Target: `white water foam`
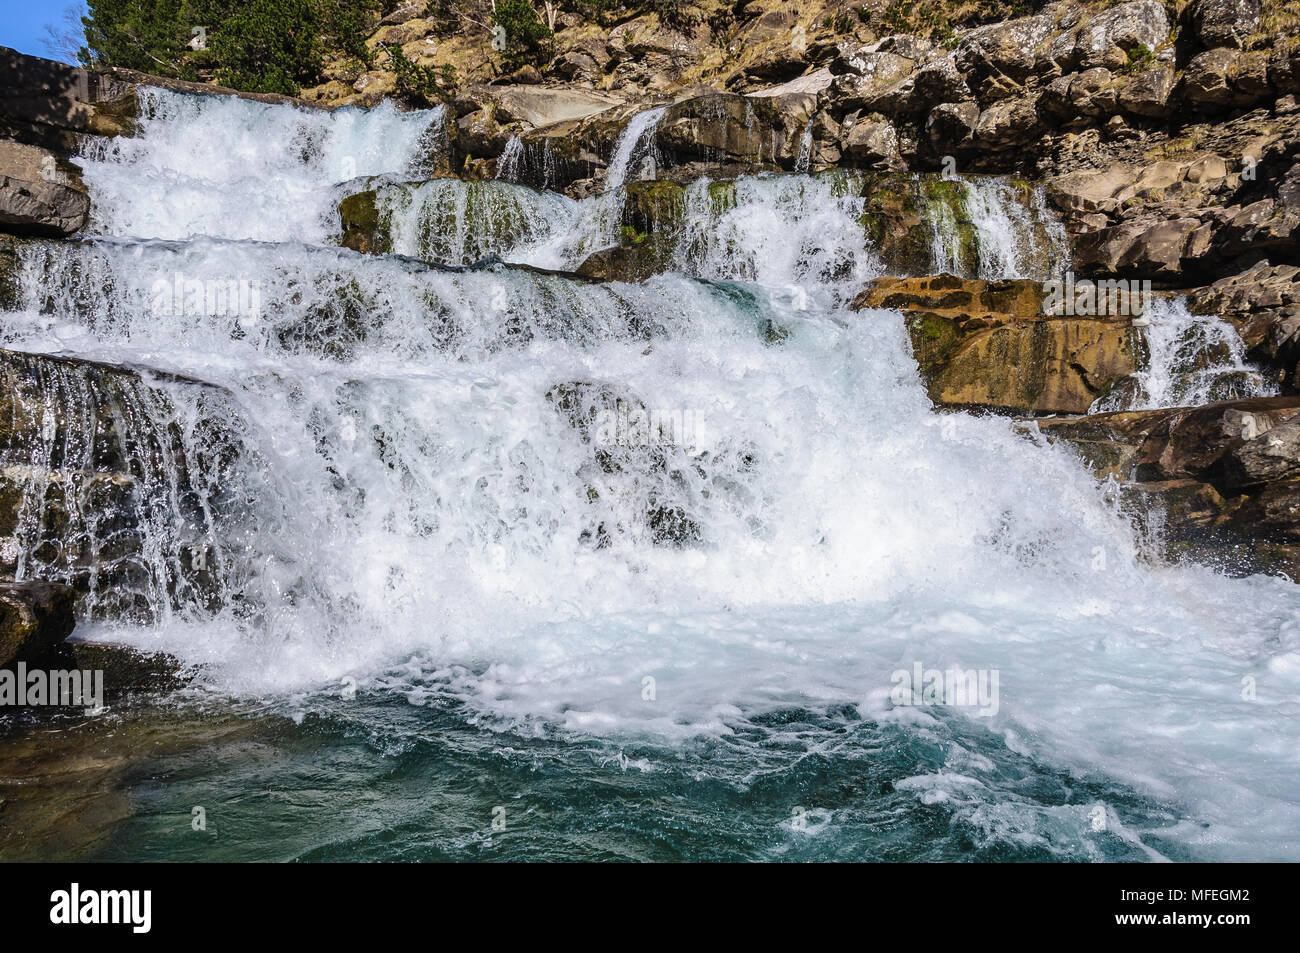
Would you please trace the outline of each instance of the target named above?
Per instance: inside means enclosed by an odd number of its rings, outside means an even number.
[[[138,136],[107,139],[87,137],[85,151],[78,160],[92,197],[91,233],[178,240],[194,236],[271,241],[297,240],[321,244],[335,231],[336,186],[357,177],[390,173],[410,176],[426,172],[445,145],[439,139],[441,109],[403,113],[387,102],[372,110],[349,107],[330,112],[264,104],[226,96],[200,97],[141,87]]]
[[[1222,318],[1190,314],[1183,297],[1151,299],[1136,322],[1146,346],[1144,366],[1127,381],[1096,401],[1089,412],[1148,409],[1181,406],[1198,406],[1219,400],[1269,396],[1276,391],[1256,366],[1247,361],[1245,344],[1233,326]]]

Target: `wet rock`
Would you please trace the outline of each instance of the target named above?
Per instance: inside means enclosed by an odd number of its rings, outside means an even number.
[[[623,537],[646,537],[655,545],[678,547],[696,545],[703,539],[702,529],[690,512],[689,495],[682,490],[688,481],[686,470],[695,470],[695,457],[683,443],[690,436],[677,430],[685,427],[684,421],[668,421],[623,387],[605,382],[577,381],[556,384],[545,396],[592,450],[591,457],[581,464],[577,476],[584,486],[584,497],[592,512],[592,524],[582,534],[584,541],[597,548],[607,548]],[[631,511],[641,515],[629,524],[618,517]],[[617,501],[622,504],[610,508],[605,501]]]
[[[206,384],[158,375],[151,384],[133,370],[85,361],[0,351],[0,574],[37,577],[71,586],[78,594],[79,614],[146,621],[163,605],[207,610],[226,603],[224,568],[231,568],[240,543],[226,533],[247,524],[254,496],[243,480],[245,448],[238,434],[240,424],[222,391]],[[183,404],[172,398],[184,392]]]
[[[129,646],[116,643],[83,640],[73,637],[64,644],[64,650],[70,657],[72,666],[83,671],[103,671],[105,699],[110,701],[137,694],[152,694],[175,690],[186,683],[190,676],[175,657],[163,652],[144,652]]]
[[[1233,573],[1282,572],[1300,578],[1300,397],[1281,397],[1222,402],[1199,408],[1179,408],[1094,415],[1086,417],[1036,421],[1037,428],[1051,441],[1062,440],[1073,446],[1098,477],[1122,480],[1129,504],[1138,504],[1134,515],[1159,530],[1169,558],[1188,555]]]
[[[1116,381],[1136,371],[1139,340],[1127,317],[1061,317],[1043,313],[1047,292],[1041,283],[1023,280],[991,282],[940,276],[928,278],[883,278],[872,281],[853,303],[854,310],[881,308],[902,310],[918,365],[932,400],[939,405],[1034,413],[1082,413]]]
[[[379,214],[377,207],[377,191],[372,189],[345,197],[339,204],[339,216],[341,228],[340,245],[365,254],[385,254],[391,252],[391,237],[388,232],[388,224]]]
[[[75,626],[74,612],[75,594],[70,587],[55,583],[32,581],[0,581],[0,669],[22,662],[34,668],[58,663],[64,656],[63,643]]]
[[[90,205],[89,198],[76,169],[61,160],[49,150],[16,142],[0,141],[0,230],[21,234],[63,237],[79,231],[87,221]]]

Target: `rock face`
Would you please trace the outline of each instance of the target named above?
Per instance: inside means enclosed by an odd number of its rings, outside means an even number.
[[[109,71],[91,71],[36,57],[28,56],[0,46],[0,137],[43,147],[65,155],[75,150],[77,134],[112,136],[131,133],[137,109],[132,78]],[[149,78],[156,85],[166,85],[171,81]]]
[[[1298,580],[1300,574],[1300,396],[1223,402],[1202,407],[1103,414],[1076,419],[1038,420],[1035,426],[1052,441],[1060,440],[1072,445],[1100,478],[1112,476],[1124,482],[1128,501],[1139,518],[1149,520],[1158,513],[1171,556],[1186,554],[1233,572],[1281,571]]]
[[[39,147],[0,139],[0,230],[21,234],[44,235],[60,237],[74,234],[85,225],[90,209],[89,198],[76,173],[51,152]]]
[[[42,582],[0,582],[0,669],[21,662],[34,667],[49,665],[62,657],[64,641],[74,628],[74,592],[67,586]]]
[[[1189,308],[1195,313],[1220,315],[1234,323],[1248,348],[1248,356],[1276,374],[1283,386],[1292,391],[1300,390],[1300,379],[1296,379],[1300,363],[1300,267],[1289,265],[1272,266],[1265,260],[1242,272],[1227,277],[1209,286],[1191,290],[1188,295]]]
[[[136,371],[88,362],[0,351],[0,540],[0,575],[12,577],[18,572],[69,585],[78,595],[80,613],[126,619],[148,619],[158,605],[211,606],[223,600],[224,519],[234,519],[247,503],[234,476],[242,447],[222,392],[203,384],[175,382],[188,396],[184,413],[159,381],[150,385]]]
[[[885,308],[902,310],[917,362],[933,402],[944,407],[985,408],[1006,412],[1056,414],[1082,414],[1115,383],[1136,370],[1139,343],[1129,319],[1112,317],[1060,317],[1044,314],[1045,290],[1041,283],[1021,280],[983,281],[942,276],[930,278],[884,278],[873,281],[853,303],[854,310]]]

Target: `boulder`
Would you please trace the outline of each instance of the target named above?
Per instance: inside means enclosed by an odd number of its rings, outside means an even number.
[[[90,204],[88,195],[80,180],[77,170],[59,159],[52,151],[36,146],[0,140],[0,230],[21,234],[65,237],[81,230],[88,219]]]
[[[132,74],[119,71],[90,71],[0,47],[0,136],[53,150],[61,155],[69,155],[77,149],[79,134],[111,136],[132,134],[138,106]]]
[[[860,167],[897,170],[903,168],[904,164],[899,154],[899,138],[896,130],[889,121],[877,115],[847,121],[840,145],[842,152],[853,164]]]
[[[927,118],[925,131],[931,148],[935,155],[954,155],[968,146],[972,139],[980,114],[979,106],[973,100],[957,103],[944,103],[935,107]]]
[[[1168,117],[1173,111],[1171,100],[1177,81],[1174,69],[1169,66],[1161,66],[1128,77],[1120,86],[1118,92],[1118,102],[1121,109],[1132,116],[1160,119]]]
[[[1241,49],[1247,48],[1254,35],[1261,30],[1262,6],[1260,0],[1192,0],[1184,14],[1192,35],[1206,48],[1223,47]]]
[[[1117,70],[1146,55],[1173,62],[1172,32],[1173,25],[1163,4],[1155,0],[1136,0],[1116,5],[1096,13],[1085,13],[1078,25],[1062,34],[1051,44],[1050,59],[1063,72],[1101,67]]]
[[[1117,381],[1136,371],[1139,339],[1127,317],[1062,317],[1043,313],[1047,292],[1042,283],[1024,280],[984,281],[940,276],[925,278],[883,278],[872,281],[853,303],[853,309],[894,309],[902,311],[918,365],[932,400],[940,406],[983,408],[1015,413],[1081,414]]]
[[[496,105],[495,118],[500,123],[523,123],[527,127],[537,128],[591,117],[623,103],[623,98],[579,87],[541,87],[529,85],[491,86],[491,96]]]
[[[55,663],[62,657],[64,642],[75,626],[74,611],[75,594],[70,587],[54,583],[35,581],[0,581],[0,669],[22,662],[35,668]]]
[[[1001,152],[1022,147],[1041,136],[1042,128],[1034,100],[1026,96],[1002,100],[994,103],[980,113],[972,133],[972,143],[975,147],[995,152]]]
[[[1215,48],[1199,54],[1188,63],[1178,87],[1178,94],[1187,102],[1201,106],[1226,107],[1252,105],[1267,98],[1271,91],[1267,74],[1267,56],[1264,52],[1244,53],[1227,48]]]
[[[1200,256],[1206,249],[1209,234],[1197,218],[1179,218],[1152,222],[1136,221],[1123,223],[1076,236],[1073,245],[1073,264],[1078,273],[1088,275],[1166,280],[1175,279],[1182,275],[1185,263]]]
[[[981,85],[974,90],[985,98],[997,88],[996,79],[1004,77],[1017,84],[1039,70],[1045,62],[1046,44],[1056,34],[1056,22],[1050,12],[974,28],[963,36],[956,49],[956,65],[963,74],[973,76]],[[995,81],[990,87],[988,80]]]

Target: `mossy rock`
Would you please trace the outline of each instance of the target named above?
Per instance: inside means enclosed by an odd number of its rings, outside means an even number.
[[[339,214],[341,229],[340,243],[345,247],[367,254],[385,254],[391,252],[391,239],[387,220],[382,220],[379,212],[377,191],[372,189],[345,197],[339,204]]]

